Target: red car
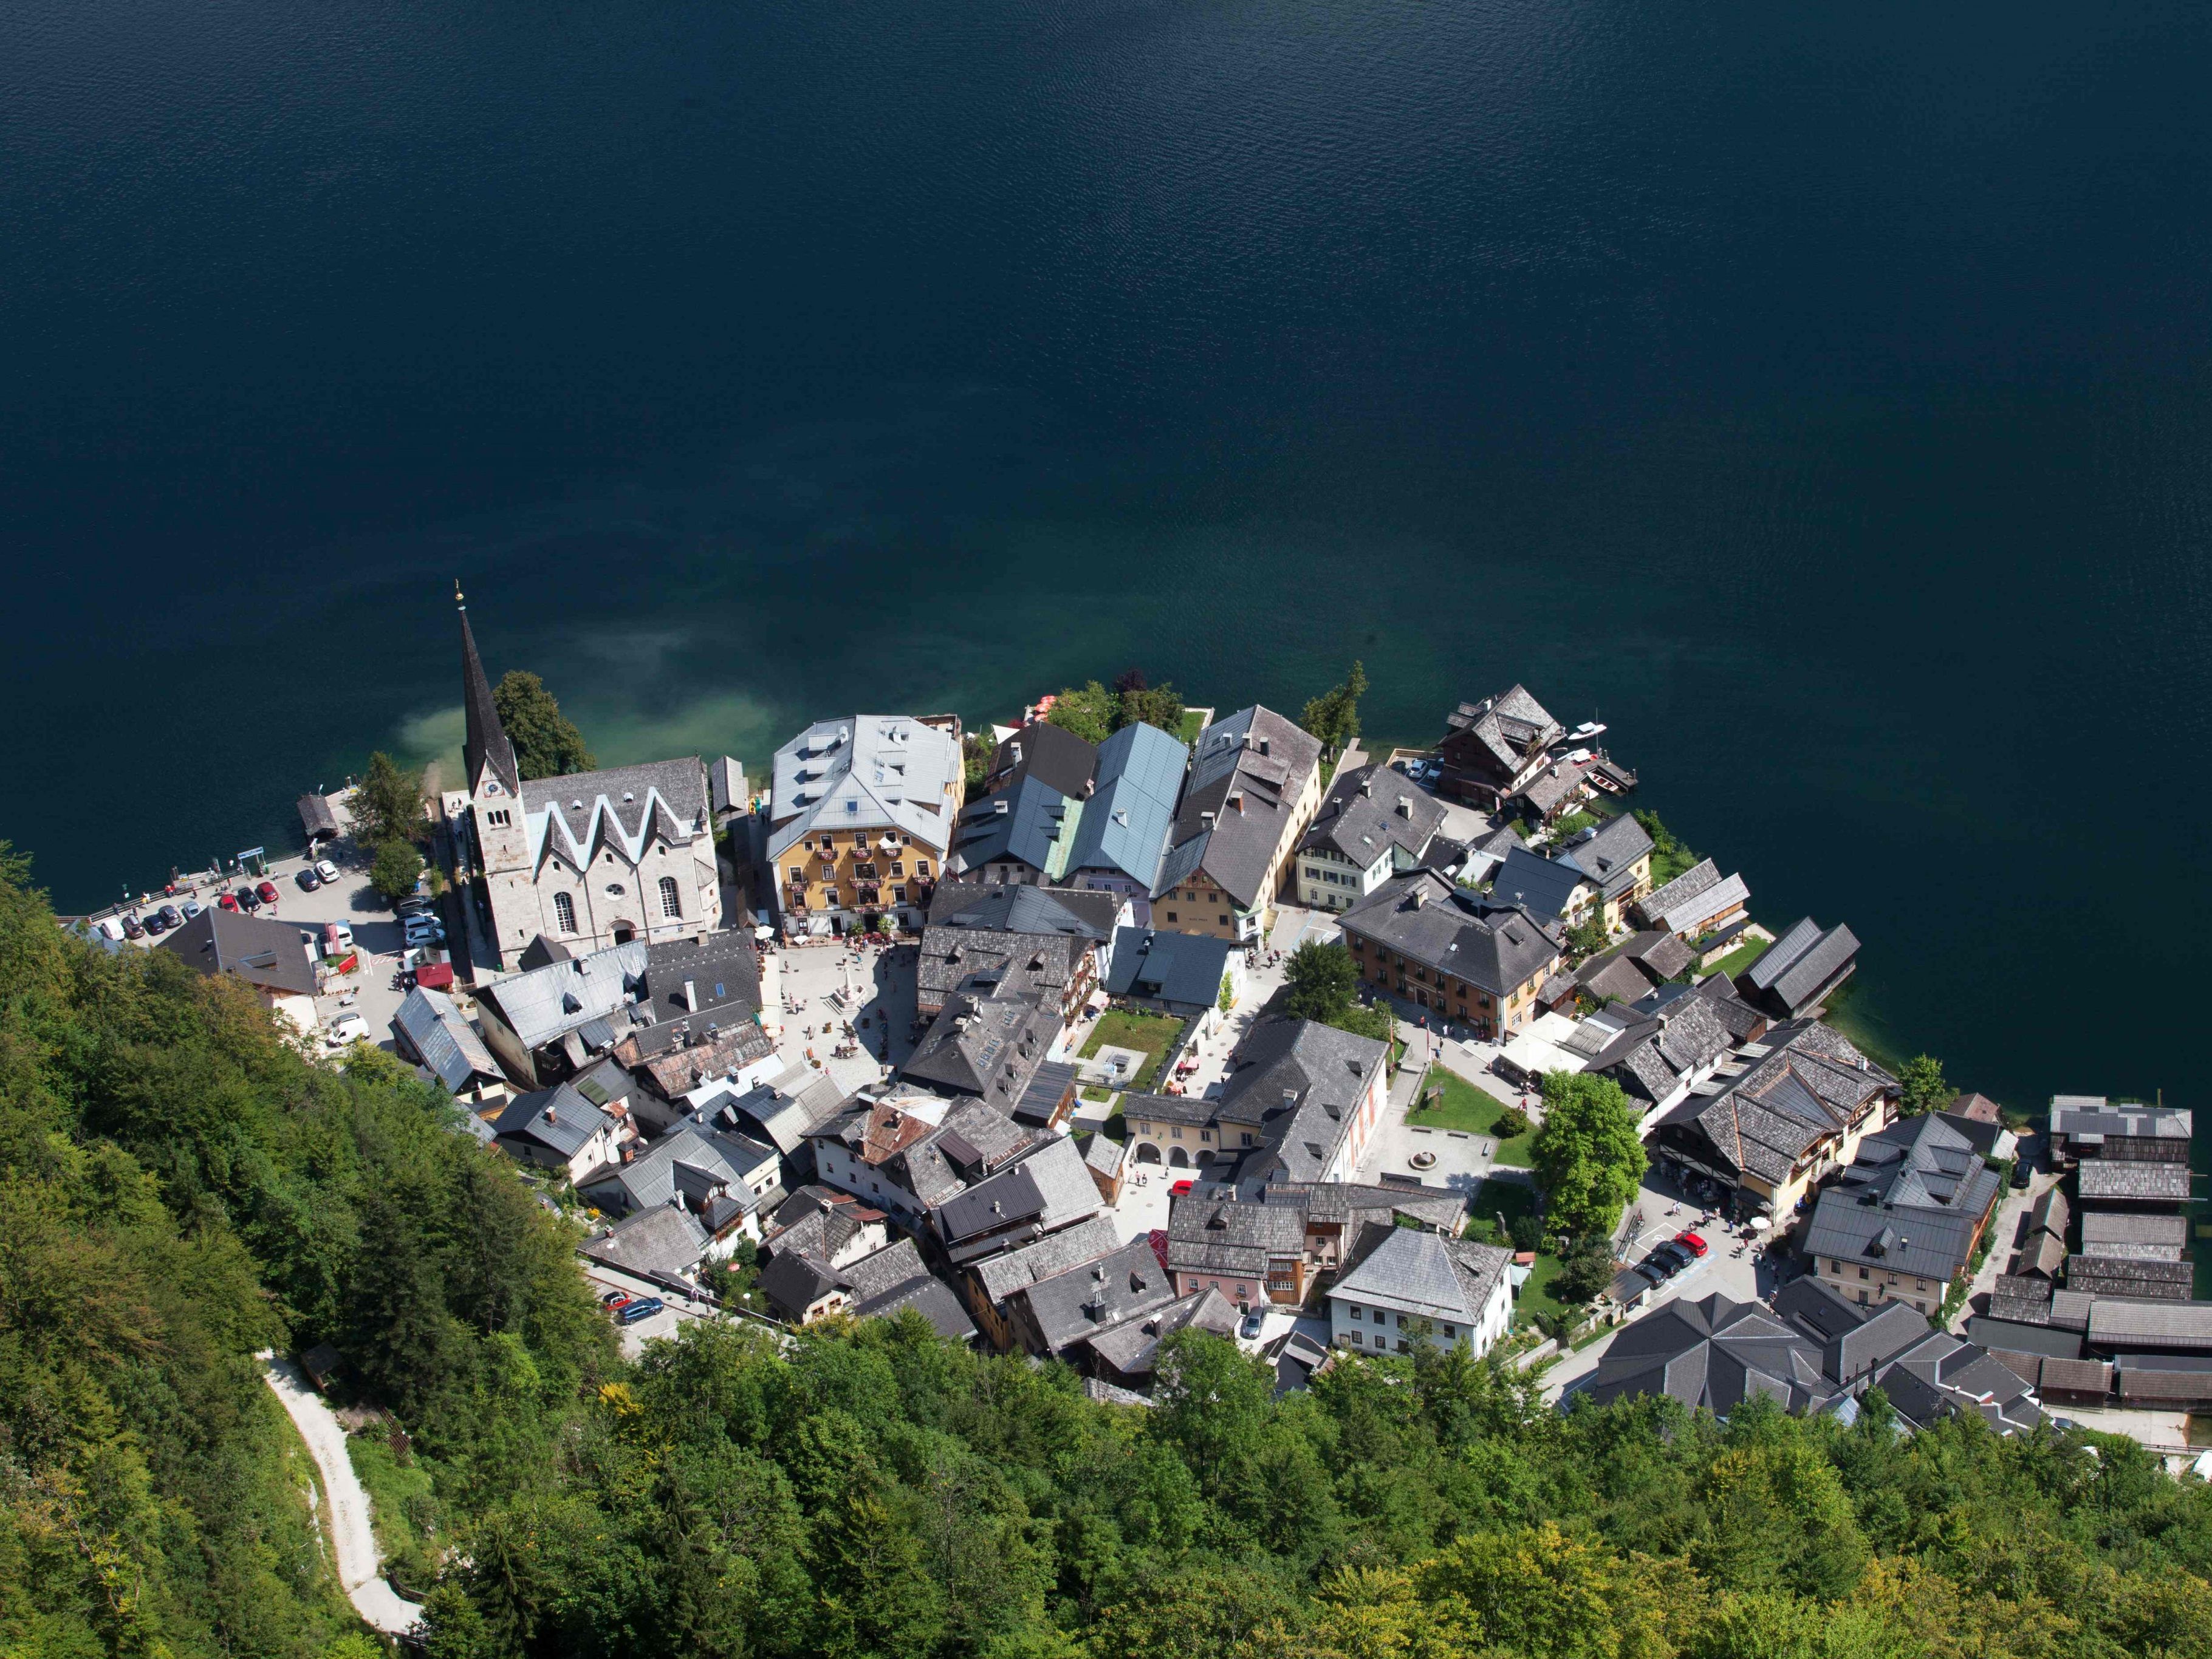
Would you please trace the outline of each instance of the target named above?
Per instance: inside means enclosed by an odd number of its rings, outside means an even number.
[[[264,880],[258,885],[257,890],[258,897],[264,904],[274,905],[277,903],[280,896],[279,890],[272,881]]]
[[[217,902],[220,908],[234,912],[241,908],[235,896],[228,891],[221,893]]]
[[[1187,1194],[1193,1190],[1194,1184],[1194,1179],[1183,1179],[1174,1183],[1170,1189],[1172,1196],[1180,1196]]]
[[[1702,1258],[1708,1253],[1710,1248],[1706,1241],[1693,1231],[1686,1231],[1677,1236],[1675,1241],[1686,1248],[1695,1256]]]

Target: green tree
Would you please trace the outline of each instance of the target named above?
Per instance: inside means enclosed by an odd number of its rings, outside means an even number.
[[[422,812],[422,772],[402,769],[386,752],[373,752],[363,776],[355,786],[350,804],[356,827],[356,840],[373,847],[393,840],[419,842],[428,839],[428,827]]]
[[[1117,678],[1115,688],[1115,702],[1113,726],[1115,730],[1144,722],[1179,737],[1186,710],[1183,698],[1169,682],[1149,687],[1140,670],[1131,669]]]
[[[1579,961],[1607,948],[1608,938],[1601,905],[1593,904],[1566,930],[1565,941],[1570,956]]]
[[[1698,857],[1668,830],[1654,811],[1641,808],[1632,813],[1635,819],[1654,842],[1650,876],[1655,887],[1664,885],[1698,864]]]
[[[1114,728],[1117,699],[1095,678],[1082,686],[1064,688],[1056,696],[1046,720],[1092,744],[1103,743]]]
[[[1626,1206],[1636,1195],[1648,1160],[1638,1135],[1639,1115],[1618,1084],[1607,1078],[1551,1072],[1541,1081],[1546,1115],[1532,1147],[1537,1183],[1546,1193],[1547,1217],[1554,1229],[1574,1237],[1609,1236]]]
[[[562,714],[556,699],[536,673],[510,669],[493,690],[495,707],[514,750],[520,777],[528,781],[590,770],[597,764],[577,727]]]
[[[1369,685],[1363,663],[1355,659],[1345,680],[1306,703],[1298,724],[1322,742],[1326,754],[1334,757],[1360,735],[1358,702]]]
[[[969,732],[963,737],[963,775],[966,792],[972,797],[983,787],[988,781],[995,753],[995,747],[988,738],[980,733]]]
[[[1285,994],[1281,1011],[1291,1017],[1328,1023],[1355,1005],[1359,981],[1358,966],[1341,942],[1308,941],[1297,946],[1285,965]]]
[[[370,871],[370,885],[388,902],[394,902],[414,891],[423,867],[422,860],[415,848],[404,839],[392,838],[377,844]]]
[[[1908,1116],[1947,1109],[1958,1092],[1946,1080],[1941,1060],[1923,1053],[1904,1062],[1898,1073],[1902,1092],[1902,1112]]]
[[[1552,1281],[1551,1289],[1560,1302],[1576,1305],[1588,1304],[1604,1290],[1613,1277],[1613,1268],[1608,1239],[1603,1236],[1576,1241],[1563,1257],[1561,1267]],[[1516,1217],[1516,1225],[1526,1218]]]

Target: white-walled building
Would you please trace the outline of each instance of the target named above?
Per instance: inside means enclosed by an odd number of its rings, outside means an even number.
[[[1510,1322],[1510,1249],[1447,1238],[1441,1233],[1396,1227],[1371,1229],[1372,1240],[1363,1256],[1328,1291],[1333,1343],[1371,1352],[1407,1353],[1419,1340],[1443,1348],[1466,1343],[1479,1358],[1505,1334]]]

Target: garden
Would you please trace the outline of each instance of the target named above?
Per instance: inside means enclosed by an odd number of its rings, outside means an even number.
[[[1468,1133],[1498,1139],[1493,1162],[1508,1167],[1531,1168],[1534,1130],[1526,1115],[1439,1064],[1431,1067],[1425,1076],[1407,1121],[1410,1127]]]
[[[1079,1053],[1082,1059],[1094,1059],[1103,1048],[1112,1047],[1139,1050],[1148,1056],[1127,1086],[1140,1091],[1150,1091],[1165,1057],[1174,1048],[1185,1024],[1174,1017],[1128,1009],[1109,1009],[1099,1018],[1092,1032]]]

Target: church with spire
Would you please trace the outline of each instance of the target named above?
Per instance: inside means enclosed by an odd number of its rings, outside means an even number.
[[[715,840],[716,826],[745,805],[744,775],[734,760],[678,759],[535,780],[524,780],[480,657],[465,603],[459,604],[465,719],[464,791],[447,795],[447,816],[477,875],[478,916],[504,969],[516,969],[524,952],[542,938],[555,954],[577,955],[633,940],[653,942],[694,937],[724,925]]]

